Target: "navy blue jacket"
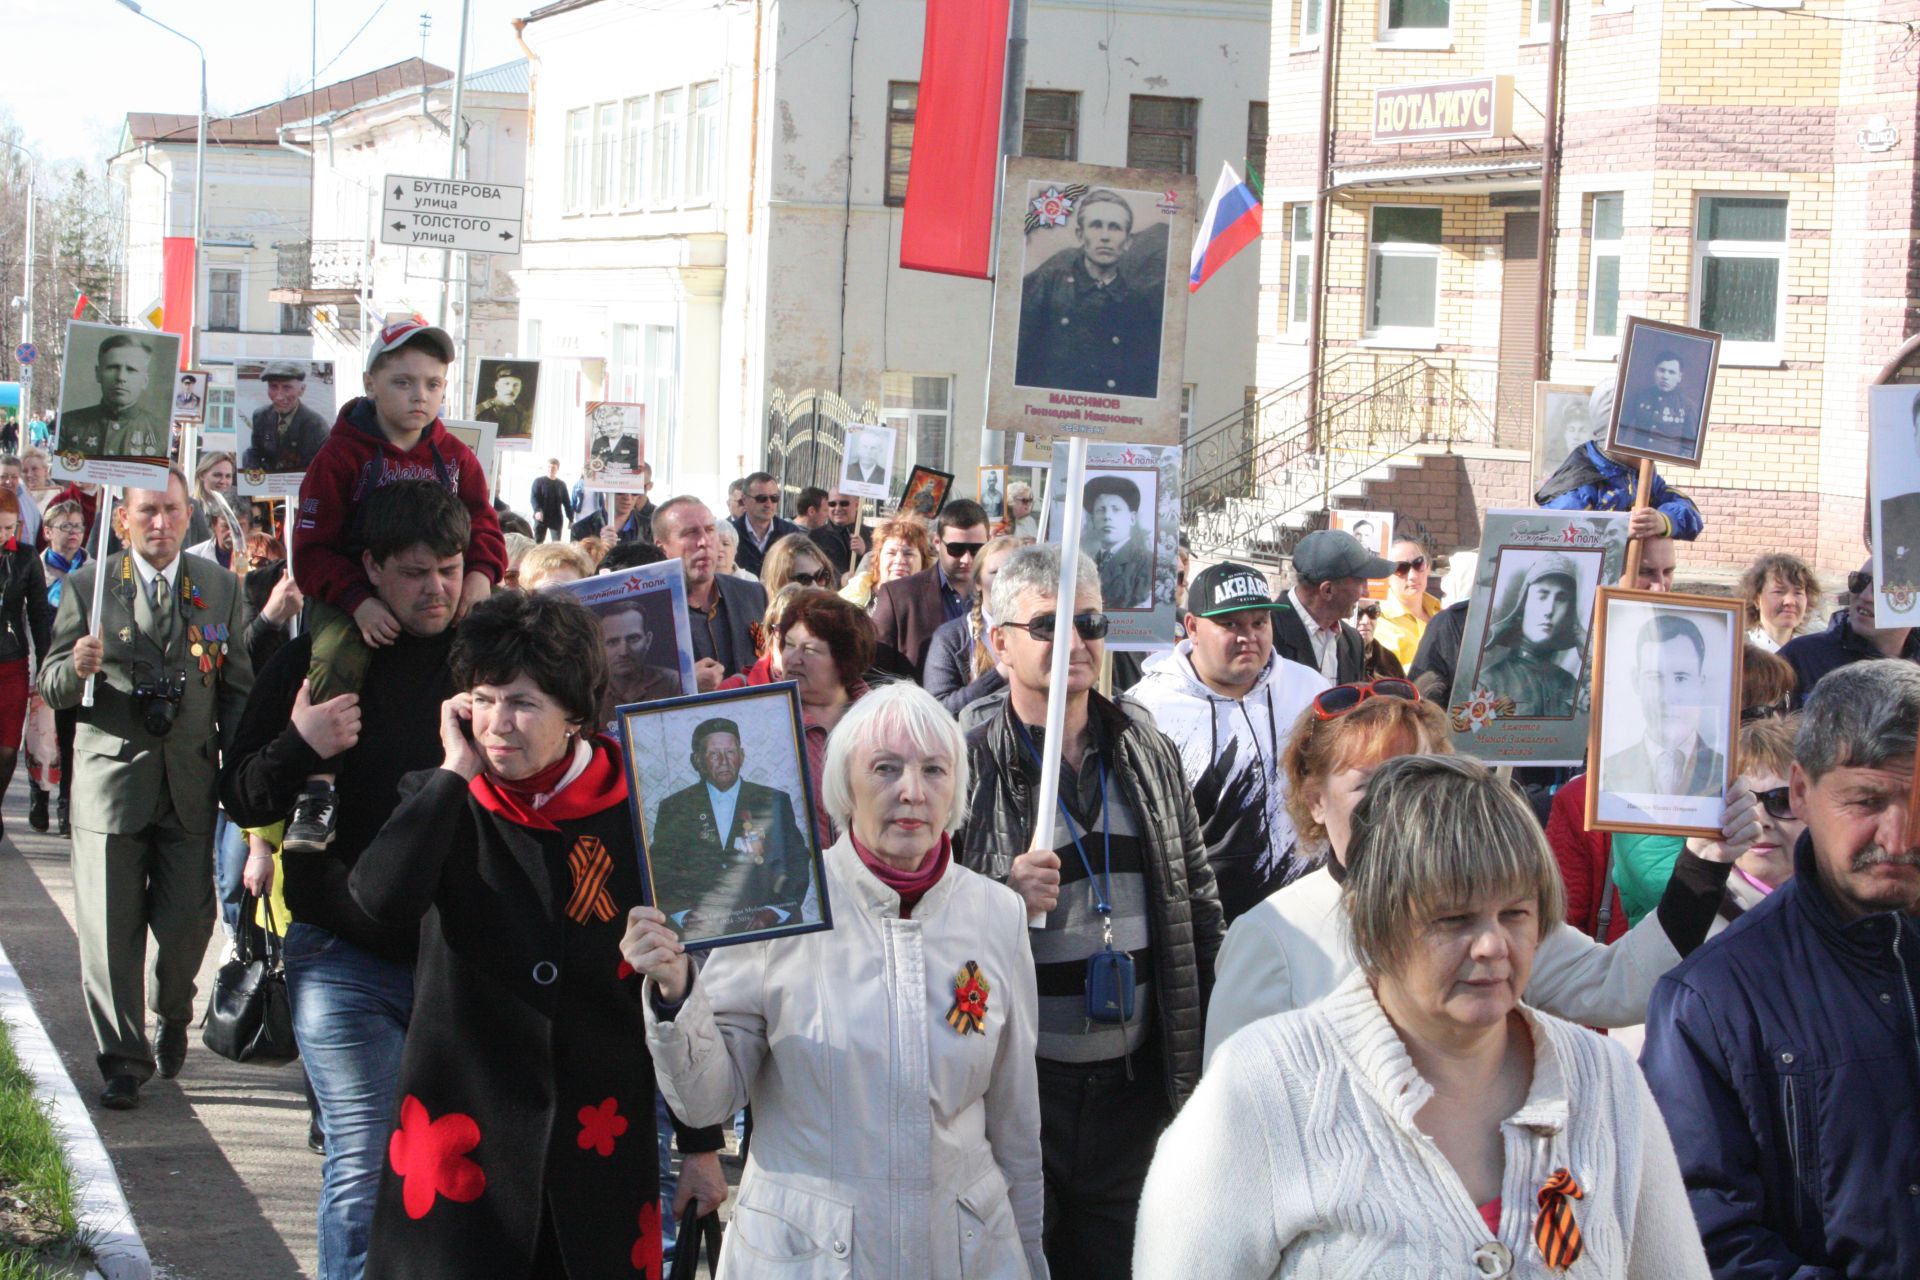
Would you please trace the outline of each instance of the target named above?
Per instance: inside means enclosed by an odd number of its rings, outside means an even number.
[[[1671,1133],[1709,1260],[1716,1276],[1909,1280],[1920,1275],[1920,1016],[1920,919],[1889,912],[1844,922],[1822,888],[1809,834],[1795,850],[1796,876],[1658,981],[1649,1005],[1642,1065]]]
[[[1778,651],[1778,656],[1793,666],[1798,681],[1791,705],[1796,709],[1803,707],[1818,681],[1833,670],[1861,661],[1885,658],[1881,651],[1854,631],[1848,621],[1848,610],[1842,609],[1834,613],[1825,631],[1796,637]],[[1900,656],[1909,660],[1920,660],[1920,629],[1914,629],[1909,636]]]

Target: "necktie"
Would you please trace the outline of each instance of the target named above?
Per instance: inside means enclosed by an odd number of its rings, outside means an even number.
[[[170,646],[173,635],[175,615],[174,595],[164,575],[156,573],[151,584],[151,605],[158,633],[157,638],[163,650]]]
[[[1680,750],[1668,750],[1661,753],[1658,771],[1659,794],[1675,796],[1685,794],[1683,773],[1684,757]]]

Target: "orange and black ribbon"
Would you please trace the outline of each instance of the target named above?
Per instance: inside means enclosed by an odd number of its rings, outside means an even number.
[[[569,864],[573,879],[573,888],[566,909],[566,915],[577,923],[588,924],[594,919],[603,922],[613,919],[618,910],[605,886],[614,865],[602,841],[595,836],[582,836],[577,840],[569,854]]]
[[[955,978],[955,1001],[946,1016],[947,1023],[957,1032],[963,1035],[969,1033],[983,1034],[990,985],[975,961],[969,960]]]
[[[1534,1237],[1547,1265],[1554,1270],[1566,1270],[1579,1260],[1583,1252],[1583,1238],[1572,1209],[1571,1201],[1584,1198],[1584,1193],[1566,1168],[1557,1169],[1537,1194],[1540,1211],[1534,1227]]]

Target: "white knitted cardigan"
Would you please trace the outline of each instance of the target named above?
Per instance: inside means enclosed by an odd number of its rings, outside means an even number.
[[[1533,1080],[1526,1102],[1502,1124],[1506,1152],[1500,1230],[1495,1240],[1456,1173],[1414,1119],[1432,1095],[1362,974],[1354,973],[1318,1005],[1255,1022],[1222,1046],[1191,1099],[1160,1141],[1140,1205],[1134,1274],[1142,1278],[1364,1277],[1371,1279],[1495,1276],[1683,1280],[1710,1275],[1667,1130],[1637,1066],[1619,1044],[1522,1005],[1536,1047]],[[1572,1204],[1584,1241],[1584,1254],[1566,1271],[1550,1271],[1532,1237],[1539,1190],[1559,1168],[1567,1168],[1585,1196]]]

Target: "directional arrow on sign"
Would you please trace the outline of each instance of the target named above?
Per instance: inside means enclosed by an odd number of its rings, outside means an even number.
[[[502,241],[506,241],[512,239],[512,233],[508,231],[503,231],[499,233],[499,237]]]
[[[394,197],[397,202],[404,197],[404,188],[399,185],[394,188]]]
[[[406,230],[408,224],[403,221],[396,221],[392,226],[395,231],[402,231]]]

